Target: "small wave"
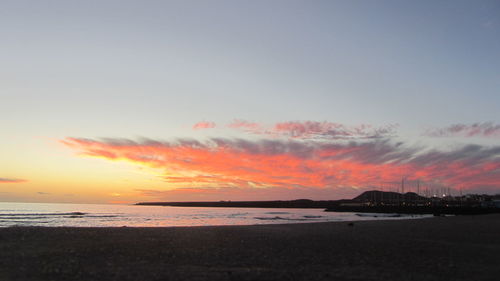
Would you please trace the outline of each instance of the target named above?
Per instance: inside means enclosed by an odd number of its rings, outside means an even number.
[[[304,221],[307,219],[290,218],[285,218],[277,216],[273,217],[254,217],[254,219],[263,220],[278,220],[295,221]]]
[[[78,212],[70,212],[68,213],[16,213],[4,214],[0,214],[0,217],[33,217],[52,216],[83,216],[87,214],[88,213]]]
[[[262,220],[285,220],[287,219],[280,217],[276,216],[274,217],[254,217],[255,219]]]
[[[395,214],[379,213],[356,213],[357,216],[362,217],[395,217],[400,217],[403,215],[399,214]]]
[[[232,214],[229,214],[228,217],[238,217],[248,215],[248,213],[236,213]]]
[[[307,218],[320,218],[324,216],[310,215],[306,215],[302,217]]]
[[[121,217],[118,215],[89,215],[84,217],[88,218],[106,218]]]
[[[31,220],[48,219],[54,219],[54,216],[45,216],[41,215],[43,216],[22,216],[4,217],[0,217],[1,219],[6,221],[21,220]]]
[[[37,221],[19,220],[0,220],[0,224],[3,223],[7,223],[11,224],[15,223],[16,224],[29,225],[45,223],[49,223],[49,221]]]
[[[264,214],[291,214],[288,212],[267,212]]]

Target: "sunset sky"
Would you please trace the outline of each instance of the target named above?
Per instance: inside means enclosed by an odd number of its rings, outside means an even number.
[[[410,190],[419,184],[435,193],[449,188],[454,192],[500,194],[500,1],[263,1],[167,1],[129,0],[45,1],[1,0],[0,8],[0,201],[100,203],[130,203],[144,201],[327,199],[349,198],[370,189],[396,190],[404,177]]]

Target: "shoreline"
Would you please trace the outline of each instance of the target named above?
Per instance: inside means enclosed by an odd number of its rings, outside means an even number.
[[[436,217],[417,219],[335,222],[223,226],[167,227],[10,227],[0,229],[0,280],[9,280],[333,280],[496,280],[500,274],[500,236],[500,215]]]
[[[367,222],[376,222],[399,221],[413,220],[432,219],[438,216],[432,216],[428,214],[400,214],[403,216],[392,217],[394,216],[377,216],[378,213],[361,213],[364,214],[371,214],[369,215],[361,215],[358,220],[319,221],[305,221],[299,222],[295,221],[290,223],[283,222],[250,224],[230,224],[208,225],[183,225],[161,226],[129,226],[125,225],[119,226],[55,226],[33,225],[24,225],[0,226],[0,233],[5,229],[13,228],[30,229],[28,228],[39,229],[63,229],[61,228],[70,229],[107,229],[111,230],[116,229],[159,229],[180,228],[184,228],[188,229],[192,228],[231,227],[241,227],[278,226],[288,226],[316,224],[343,224]],[[439,217],[453,217],[458,215],[444,215]],[[376,217],[378,219],[366,219],[364,218]],[[477,214],[472,216],[478,216]]]

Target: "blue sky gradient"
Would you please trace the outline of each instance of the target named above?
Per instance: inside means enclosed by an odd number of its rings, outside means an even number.
[[[280,122],[306,120],[334,122],[351,126],[369,124],[376,127],[398,124],[397,138],[415,143],[434,146],[469,143],[496,145],[499,138],[465,138],[453,136],[444,139],[422,136],[426,130],[444,128],[455,124],[500,123],[500,1],[123,1],[18,1],[0,1],[0,95],[2,107],[0,114],[0,152],[12,158],[13,150],[31,151],[21,158],[46,157],[46,144],[39,138],[55,140],[71,137],[151,138],[155,139],[232,137],[238,134],[223,127],[237,119],[270,125]],[[0,163],[0,177],[30,178],[29,164],[13,164],[5,157]],[[192,125],[200,121],[216,122],[215,130],[193,130]]]

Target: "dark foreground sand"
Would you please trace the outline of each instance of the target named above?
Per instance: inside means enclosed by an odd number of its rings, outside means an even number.
[[[478,216],[444,217],[418,220],[357,222],[351,227],[346,222],[288,225],[170,228],[0,228],[0,280],[203,280],[455,280],[500,280],[500,215]]]

